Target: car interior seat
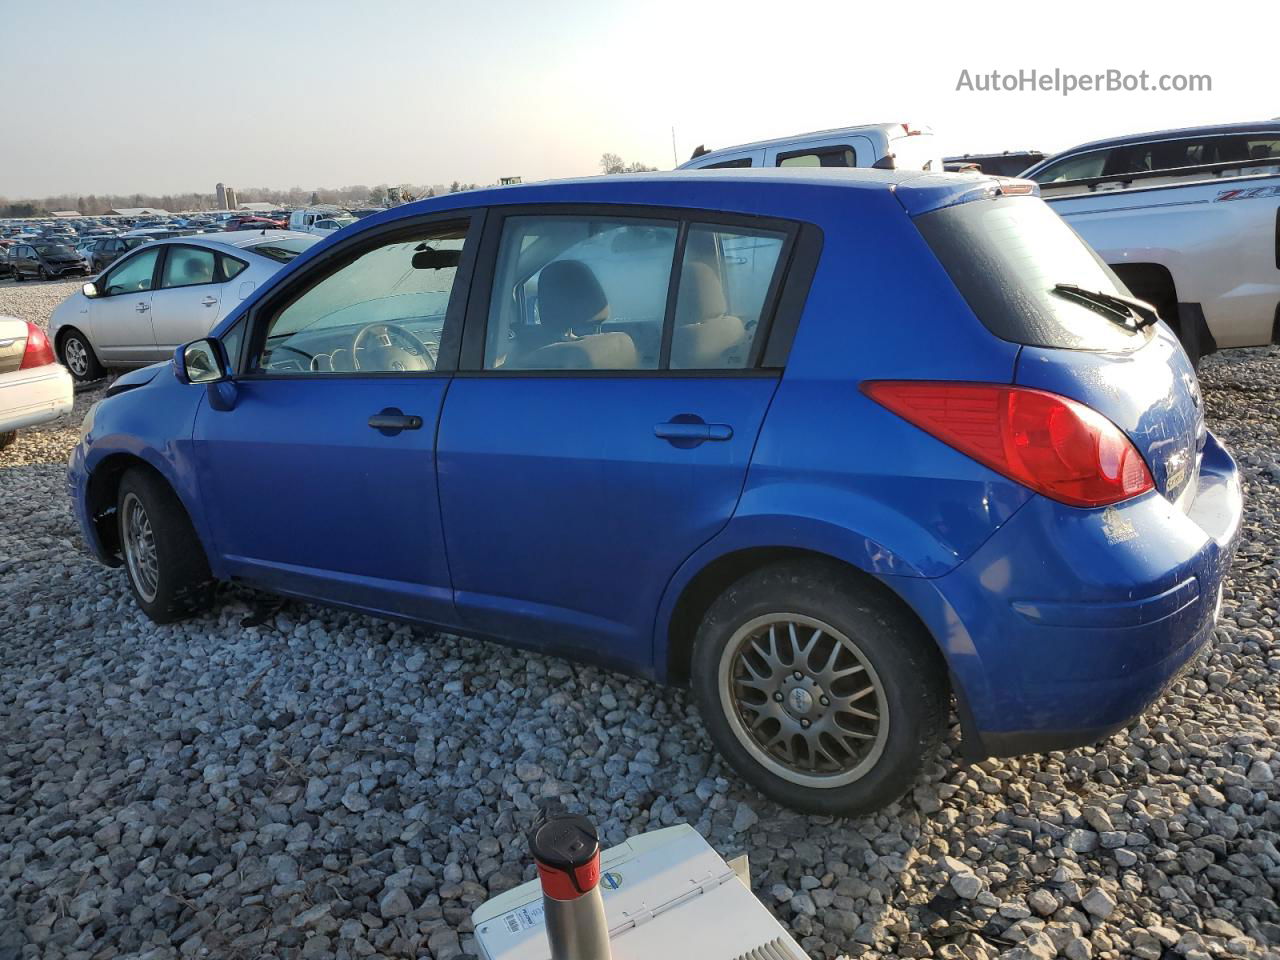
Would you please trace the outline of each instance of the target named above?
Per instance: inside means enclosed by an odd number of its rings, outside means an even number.
[[[189,256],[183,262],[183,281],[185,285],[205,284],[214,282],[214,262],[212,256]]]
[[[727,303],[723,286],[715,269],[704,261],[687,261],[682,269],[671,348],[671,367],[687,369],[711,369],[746,366],[745,352],[748,342],[746,327],[741,318],[727,314]]]
[[[595,274],[587,264],[577,260],[553,261],[542,269],[538,280],[539,326],[519,327],[517,355],[508,366],[525,369],[633,369],[638,366],[637,353],[633,340],[628,334],[620,332],[597,332],[610,315],[609,301]]]

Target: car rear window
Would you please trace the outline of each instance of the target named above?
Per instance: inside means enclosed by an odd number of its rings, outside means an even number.
[[[294,237],[277,240],[271,240],[253,245],[247,248],[257,254],[282,263],[287,263],[321,239],[317,237]]]
[[[1037,197],[1007,197],[962,203],[916,217],[916,225],[975,314],[994,335],[1008,341],[1031,346],[1091,350],[1128,350],[1138,348],[1148,340],[1145,331],[1136,331],[1108,318],[1107,311],[1096,309],[1054,292],[1055,286],[1066,284],[1103,294],[1129,296],[1129,291],[1063,219]]]

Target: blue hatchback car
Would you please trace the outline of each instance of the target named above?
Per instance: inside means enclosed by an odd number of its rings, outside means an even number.
[[[966,750],[974,757],[1044,751],[1094,742],[1132,721],[1203,647],[1214,623],[1243,508],[1234,460],[1205,427],[1197,380],[1176,338],[1022,181],[907,172],[728,170],[563,182],[468,192],[404,206],[363,220],[302,254],[172,362],[121,376],[89,415],[70,461],[69,489],[89,547],[106,564],[124,563],[139,606],[156,622],[170,622],[206,607],[221,580],[555,652],[691,686],[712,740],[748,782],[794,808],[844,815],[888,804],[911,785],[956,701]]]

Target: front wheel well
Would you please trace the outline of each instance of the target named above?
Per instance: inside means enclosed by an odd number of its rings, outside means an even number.
[[[68,325],[59,329],[54,339],[54,345],[56,354],[60,362],[65,363],[65,357],[63,352],[66,339],[73,333],[78,334],[85,343],[90,345],[90,349],[92,352],[92,346],[89,341],[87,335],[73,325]]]
[[[689,682],[693,647],[698,627],[707,611],[717,598],[735,582],[758,569],[780,562],[807,562],[835,570],[852,585],[881,595],[897,606],[918,623],[922,632],[932,638],[932,633],[911,607],[900,597],[876,578],[851,564],[827,554],[801,548],[787,547],[758,547],[736,551],[717,558],[700,571],[684,588],[673,609],[667,632],[666,676],[670,683],[685,684]]]
[[[151,473],[172,489],[168,481],[160,471],[143,459],[131,454],[120,453],[110,455],[97,465],[89,476],[86,491],[86,502],[88,514],[106,554],[118,558],[120,547],[118,529],[115,519],[120,482],[128,470],[138,468]]]

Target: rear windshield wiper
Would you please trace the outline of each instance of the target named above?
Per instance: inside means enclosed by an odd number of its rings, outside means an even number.
[[[1052,288],[1054,293],[1094,309],[1113,321],[1129,330],[1138,331],[1152,325],[1160,319],[1154,308],[1142,301],[1129,297],[1097,291],[1087,290],[1074,284],[1058,283]]]

